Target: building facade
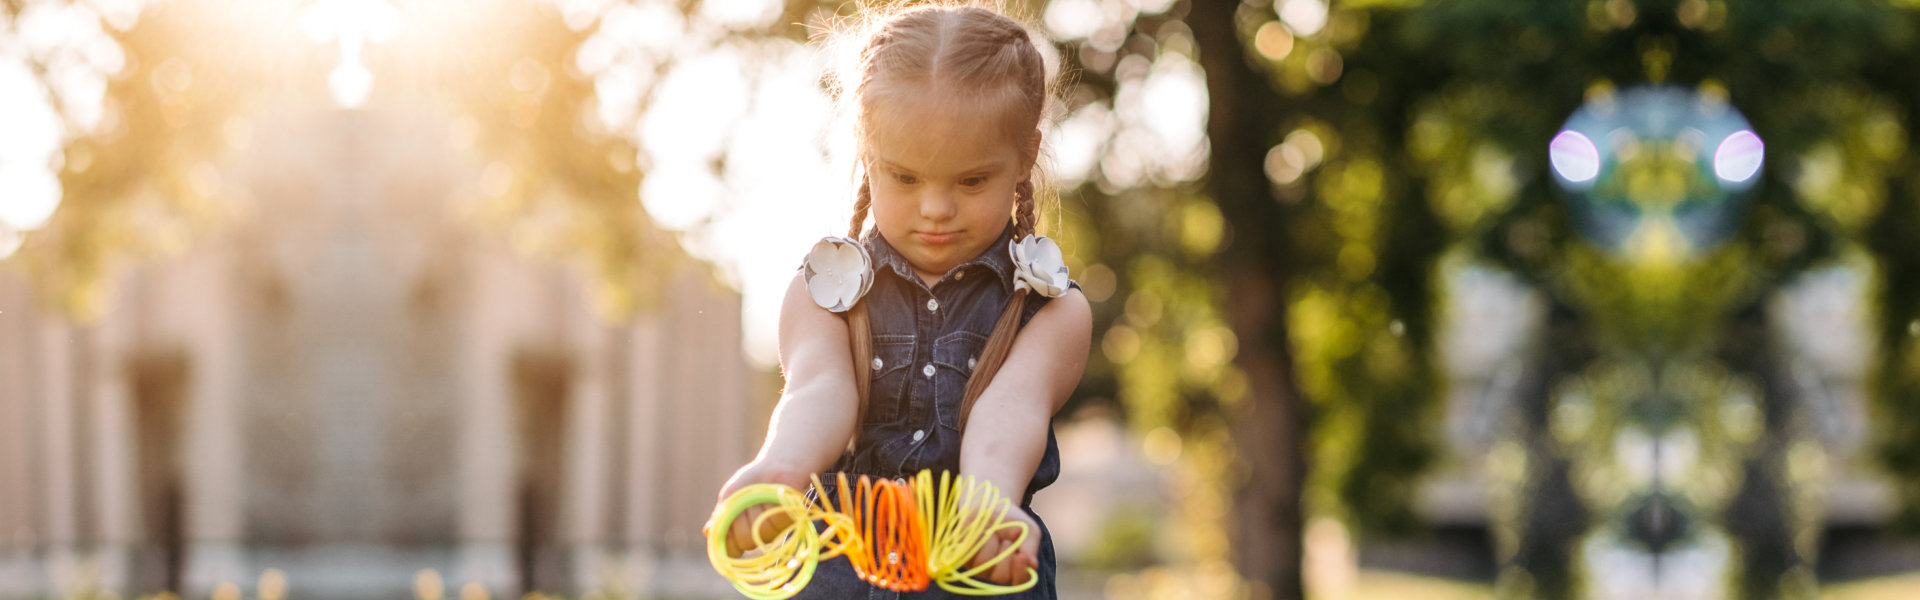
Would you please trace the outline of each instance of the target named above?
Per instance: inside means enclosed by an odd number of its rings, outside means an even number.
[[[777,375],[750,367],[741,352],[740,299],[697,260],[675,259],[655,277],[656,301],[629,322],[596,317],[583,276],[562,262],[523,256],[461,214],[462,199],[476,194],[480,168],[448,145],[445,124],[401,115],[347,111],[262,120],[256,149],[238,153],[219,167],[236,215],[175,256],[127,262],[115,273],[106,311],[84,324],[46,307],[21,270],[0,262],[0,598],[43,598],[103,589],[131,596],[167,588],[200,597],[226,581],[252,593],[262,571],[280,569],[293,595],[310,598],[406,597],[421,569],[432,569],[451,591],[475,582],[495,596],[537,589],[573,594],[597,589],[644,595],[702,595],[722,584],[705,572],[701,526],[724,479],[753,454],[777,391]]]

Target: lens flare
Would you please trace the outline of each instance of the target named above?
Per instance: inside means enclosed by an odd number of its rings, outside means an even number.
[[[1550,143],[1550,161],[1556,173],[1569,182],[1578,183],[1587,181],[1596,177],[1600,170],[1600,154],[1594,143],[1583,134],[1570,130],[1562,130]]]
[[[1759,136],[1750,130],[1741,130],[1730,135],[1721,142],[1714,154],[1713,163],[1716,176],[1721,180],[1731,183],[1743,182],[1753,177],[1762,165],[1764,157],[1764,145]]]

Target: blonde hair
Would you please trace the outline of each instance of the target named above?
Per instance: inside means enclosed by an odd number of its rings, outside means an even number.
[[[833,74],[830,83],[844,110],[851,111],[858,146],[865,148],[871,134],[871,114],[884,104],[885,98],[912,84],[919,90],[965,90],[956,98],[1002,108],[1004,132],[1022,144],[1039,132],[1053,95],[1047,64],[1028,29],[999,10],[974,5],[932,4],[868,11],[862,22],[827,33],[829,44],[837,47],[851,59]],[[1037,232],[1036,204],[1044,193],[1050,198],[1042,157],[1035,154],[1030,172],[1016,186],[1013,219],[1017,238]],[[856,196],[848,237],[860,237],[871,203],[870,185],[863,173]]]

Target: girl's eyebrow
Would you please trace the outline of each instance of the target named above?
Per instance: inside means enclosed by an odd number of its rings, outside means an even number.
[[[996,160],[958,172],[960,177],[965,177],[995,172],[1005,167],[1005,160]],[[889,159],[881,158],[880,162],[882,167],[890,170],[907,174],[918,175],[921,174]]]
[[[910,174],[918,174],[911,169],[905,167],[889,159],[881,158],[879,160],[882,167],[888,170]]]

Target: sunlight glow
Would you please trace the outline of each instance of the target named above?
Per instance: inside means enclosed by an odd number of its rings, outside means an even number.
[[[778,0],[730,0],[723,2],[704,2],[700,4],[701,16],[706,20],[731,29],[749,29],[767,26],[780,15],[783,3]]]
[[[125,68],[126,58],[117,42],[103,29],[103,21],[117,28],[130,26],[142,3],[134,0],[89,3],[45,2],[25,3],[11,21],[0,22],[0,258],[13,254],[23,242],[24,235],[44,226],[63,202],[63,188],[57,176],[63,167],[64,147],[69,139],[98,127],[103,118],[107,79]],[[37,74],[30,64],[44,70]]]
[[[362,106],[370,96],[373,77],[371,71],[360,62],[360,42],[342,42],[341,63],[330,72],[328,78],[328,87],[336,102],[344,108],[352,109]]]
[[[8,227],[4,224],[0,222],[0,261],[12,256],[17,251],[24,241],[23,236],[19,233]]]
[[[656,162],[643,182],[640,191],[640,200],[657,225],[671,231],[685,231],[705,221],[710,217],[722,195],[721,183],[703,162],[695,160],[672,160]]]
[[[679,156],[691,159],[717,156],[724,147],[728,128],[746,112],[749,87],[739,54],[729,48],[720,47],[688,59],[674,67],[660,83],[647,114],[642,121],[639,136],[644,150],[651,156]]]
[[[818,48],[789,40],[723,42],[726,30],[765,25],[764,6],[713,7],[685,17],[668,4],[610,5],[594,18],[600,25],[574,55],[575,66],[594,81],[598,115],[602,126],[631,136],[640,152],[636,158],[644,174],[638,199],[658,226],[677,233],[683,246],[695,257],[713,261],[742,294],[743,346],[750,360],[765,367],[775,364],[778,313],[787,286],[809,247],[823,235],[843,235],[850,210],[851,146],[818,79],[827,60]]]
[[[32,165],[13,164],[0,166],[0,192],[5,194],[0,200],[0,223],[17,230],[30,231],[40,228],[49,220],[61,203],[62,191],[57,177],[48,169]]]
[[[320,0],[305,7],[300,14],[301,28],[315,41],[333,41],[340,47],[340,62],[328,75],[328,87],[336,102],[344,108],[352,109],[362,106],[370,95],[373,82],[372,72],[360,61],[363,44],[383,42],[392,38],[399,26],[399,14],[393,7],[379,0]]]

